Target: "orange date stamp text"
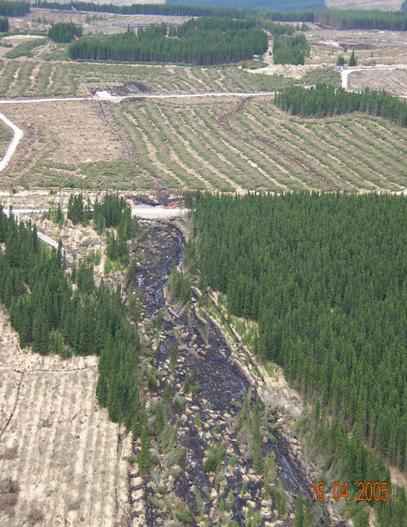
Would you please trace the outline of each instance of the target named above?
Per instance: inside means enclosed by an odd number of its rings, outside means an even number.
[[[330,497],[335,501],[346,500],[350,500],[358,502],[378,502],[389,503],[391,495],[390,481],[364,480],[359,480],[354,482],[344,481],[333,481],[330,490]],[[327,498],[327,485],[325,481],[321,480],[312,484],[312,489],[314,501],[325,502]]]

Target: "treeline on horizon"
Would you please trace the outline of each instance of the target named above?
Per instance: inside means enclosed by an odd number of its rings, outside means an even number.
[[[69,46],[70,58],[80,60],[149,62],[209,65],[229,63],[251,58],[255,54],[262,54],[267,50],[268,44],[266,32],[255,28],[255,20],[245,20],[226,18],[209,18],[193,19],[178,27],[164,25],[151,27],[133,32],[104,36],[97,35],[83,37]]]
[[[363,196],[289,194],[284,196],[215,197],[203,196],[197,199],[193,212],[194,248],[203,289],[209,287],[225,294],[229,313],[258,322],[258,334],[255,347],[257,355],[282,366],[290,382],[305,398],[319,408],[314,425],[318,432],[315,439],[331,456],[338,474],[347,480],[389,479],[388,471],[378,457],[369,452],[379,452],[385,460],[403,471],[407,470],[407,418],[405,402],[407,382],[407,200],[402,197],[369,195]],[[376,506],[381,527],[403,527],[407,516],[407,496],[403,490],[398,497],[394,495],[390,503]]]
[[[0,242],[3,246],[0,252],[0,301],[8,309],[12,325],[17,332],[22,347],[31,345],[34,352],[42,354],[57,354],[64,358],[92,355],[100,356],[97,396],[102,406],[107,407],[111,420],[126,424],[130,430],[137,426],[139,402],[137,375],[139,341],[137,333],[128,320],[126,306],[122,303],[120,290],[114,290],[103,285],[95,286],[92,266],[85,262],[75,268],[70,276],[65,272],[62,246],[56,251],[47,247],[39,240],[36,227],[29,223],[17,222],[12,213],[9,218],[0,206]]]
[[[293,115],[300,115],[306,117],[321,117],[345,114],[355,112],[360,112],[387,119],[402,127],[407,127],[407,103],[394,96],[389,95],[381,91],[365,90],[360,93],[350,93],[343,89],[323,84],[319,84],[309,89],[298,86],[289,87],[276,93],[274,102],[281,109]]]
[[[340,29],[363,29],[367,30],[372,29],[403,31],[407,30],[407,13],[398,11],[390,12],[375,10],[356,10],[334,9],[320,9],[316,10],[286,11],[276,12],[272,11],[263,13],[267,16],[270,16],[274,21],[291,22],[312,22]]]
[[[4,17],[0,17],[0,31],[1,33],[5,33],[9,31],[9,23],[8,18]]]
[[[315,21],[321,24],[331,26],[340,29],[375,29],[401,31],[407,30],[407,13],[401,12],[397,12],[373,10],[349,10],[328,9],[319,11],[316,15]]]
[[[137,4],[127,5],[99,4],[88,2],[71,2],[68,4],[63,4],[56,2],[39,1],[35,3],[35,7],[40,8],[60,10],[71,10],[72,8],[79,11],[90,11],[111,13],[115,14],[138,15],[182,16],[209,16],[214,17],[218,16],[222,17],[227,16],[231,16],[235,18],[244,17],[243,11],[238,9],[193,5],[188,2],[179,5],[163,4]]]
[[[224,2],[200,0],[196,2],[191,0],[161,5],[151,4],[135,4],[127,6],[120,6],[109,4],[97,4],[85,2],[73,2],[69,4],[62,4],[55,2],[36,2],[35,7],[60,10],[75,9],[81,11],[90,11],[123,14],[137,14],[169,16],[199,16],[243,18],[255,14],[270,16],[274,21],[299,22],[313,22],[334,27],[340,29],[375,29],[401,31],[407,30],[407,1],[403,5],[401,11],[327,9],[324,2],[315,1],[293,0],[289,2],[282,0],[260,1],[255,4],[247,0],[243,0],[240,4],[230,0]],[[22,2],[4,2],[0,2],[0,15],[7,16],[21,16],[29,12],[30,8],[29,4]],[[19,6],[24,12],[18,12],[9,6]],[[17,13],[12,15],[10,10]]]
[[[193,6],[205,6],[212,7],[217,6],[221,8],[230,9],[238,8],[238,9],[250,11],[263,9],[270,11],[296,11],[315,10],[325,7],[325,0],[187,0],[169,0],[169,5],[187,4]]]
[[[30,12],[30,5],[28,2],[18,1],[8,1],[2,0],[4,1],[0,1],[0,16],[11,17],[18,17],[26,15]]]

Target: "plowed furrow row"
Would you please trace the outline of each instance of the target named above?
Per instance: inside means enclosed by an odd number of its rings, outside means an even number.
[[[321,182],[325,180],[328,187],[340,188],[346,183],[341,178],[336,176],[325,156],[318,155],[306,144],[304,140],[300,138],[289,130],[284,128],[281,123],[276,123],[271,130],[269,122],[264,122],[258,114],[248,116],[251,128],[259,135],[265,137],[269,134],[277,138],[277,144],[289,145],[290,149],[287,153],[289,158],[293,155],[299,157],[302,153],[305,171],[311,170],[314,176],[318,177]],[[354,186],[349,187],[354,189]]]

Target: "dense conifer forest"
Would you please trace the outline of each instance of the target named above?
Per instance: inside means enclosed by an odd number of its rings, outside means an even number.
[[[301,87],[290,87],[277,93],[275,99],[275,104],[282,109],[294,115],[300,115],[308,117],[320,117],[344,114],[355,112],[362,112],[370,115],[382,117],[391,121],[403,127],[407,126],[407,104],[397,97],[386,94],[382,92],[367,90],[361,93],[350,93],[341,88],[337,88],[326,85],[316,85],[318,86],[308,89]]]
[[[386,30],[403,31],[407,29],[407,14],[400,12],[394,12],[374,10],[340,10],[328,9],[320,11],[316,15],[316,19],[319,23],[335,27],[341,29],[377,29]]]
[[[407,313],[405,308],[407,296],[407,200],[401,197],[368,195],[360,196],[291,194],[283,196],[202,197],[197,200],[194,213],[195,251],[203,285],[226,293],[229,312],[258,322],[257,354],[265,360],[271,360],[282,366],[292,384],[319,407],[314,428],[315,438],[331,455],[341,474],[349,479],[388,479],[388,472],[375,456],[370,455],[362,443],[402,470],[407,470],[407,421],[405,403],[407,376]],[[381,527],[406,525],[407,501],[403,491],[390,504],[377,507]],[[324,429],[328,415],[335,425]]]
[[[8,32],[9,28],[9,23],[8,18],[4,17],[1,17],[0,20],[0,32]]]
[[[4,1],[0,1],[0,16],[18,17],[23,16],[30,12],[30,5],[28,2],[18,1],[6,1],[2,0]]]
[[[305,62],[305,58],[310,54],[310,48],[305,36],[303,33],[295,33],[293,34],[281,34],[273,37],[273,60],[275,64],[286,64],[303,65]]]
[[[125,423],[129,428],[136,426],[138,415],[139,400],[136,375],[137,371],[139,343],[137,333],[128,321],[126,307],[122,302],[121,293],[102,285],[96,287],[93,277],[93,268],[87,263],[82,263],[73,270],[70,278],[64,270],[64,258],[61,245],[57,251],[51,250],[39,241],[36,228],[29,223],[17,222],[11,214],[9,218],[0,207],[0,243],[4,244],[0,252],[0,300],[9,310],[12,324],[18,333],[22,346],[31,345],[34,352],[42,354],[55,353],[65,358],[80,355],[100,355],[97,396],[102,406],[107,407],[112,421]],[[107,226],[110,220],[107,213],[103,218]]]
[[[80,37],[82,34],[82,28],[74,23],[56,23],[49,29],[48,36],[53,41],[61,43],[67,43],[72,41],[76,37]]]
[[[264,31],[256,29],[254,20],[235,20],[227,18],[202,18],[197,20],[191,20],[178,28],[174,27],[169,28],[165,25],[140,30],[136,33],[130,32],[117,35],[83,37],[70,45],[69,51],[71,58],[82,60],[149,62],[163,62],[207,65],[234,62],[250,58],[255,54],[263,54],[268,47],[267,36]]]

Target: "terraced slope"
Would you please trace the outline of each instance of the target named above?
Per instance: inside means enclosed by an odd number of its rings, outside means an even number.
[[[159,178],[172,188],[187,188],[232,191],[246,189],[266,189],[274,191],[299,190],[322,190],[369,191],[383,189],[395,192],[405,187],[407,183],[404,155],[407,147],[407,131],[380,120],[356,115],[322,120],[306,120],[290,118],[278,110],[270,100],[250,100],[195,103],[161,102],[126,103],[115,109],[116,116],[123,128],[134,152],[135,170],[150,179]]]
[[[87,63],[24,61],[14,61],[0,60],[0,96],[9,97],[36,96],[72,96],[85,95],[94,89],[122,85],[128,83],[132,84],[134,88],[156,93],[181,92],[250,91],[273,90],[288,82],[281,77],[258,75],[254,76],[236,67],[214,68],[131,65]]]

